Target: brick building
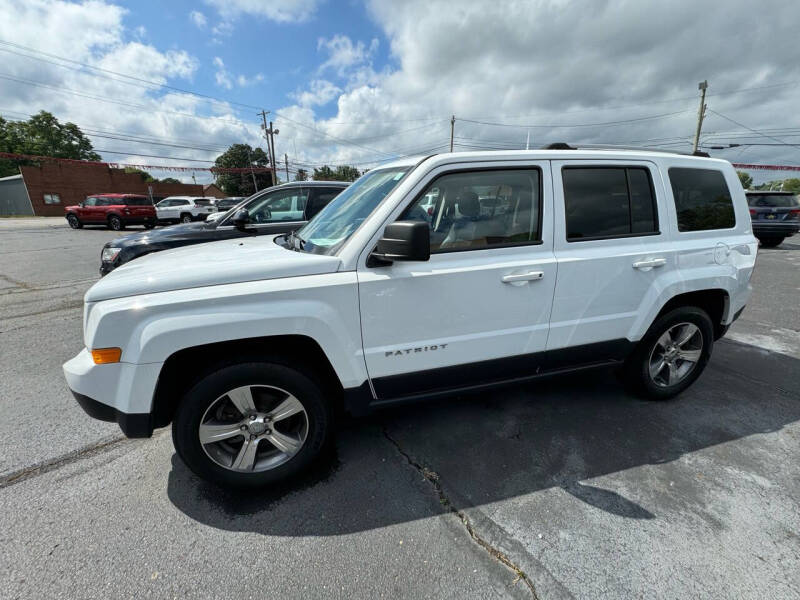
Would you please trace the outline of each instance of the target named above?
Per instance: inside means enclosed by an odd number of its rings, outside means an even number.
[[[210,197],[218,198],[219,199],[227,197],[226,195],[217,185],[212,183],[213,184],[207,184],[203,186],[203,196]]]
[[[61,216],[65,214],[64,207],[77,204],[82,201],[89,195],[101,193],[130,193],[150,195],[156,200],[173,195],[203,196],[203,186],[199,184],[145,182],[138,173],[127,173],[121,169],[110,168],[104,165],[53,163],[48,162],[37,166],[20,166],[22,183],[29,199],[29,206],[24,206],[26,212],[4,213],[8,214],[32,214],[38,216]],[[20,206],[19,202],[4,202],[0,196],[0,211],[5,207]],[[0,195],[4,193],[3,186],[0,186]],[[14,194],[19,195],[19,190],[15,190]],[[20,183],[14,182],[16,188]]]

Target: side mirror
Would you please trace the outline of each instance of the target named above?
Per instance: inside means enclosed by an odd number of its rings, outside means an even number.
[[[234,215],[231,222],[237,229],[243,232],[249,232],[250,230],[247,226],[250,222],[250,215],[248,209],[239,209]]]
[[[428,223],[424,221],[398,221],[387,226],[382,237],[378,241],[375,249],[370,256],[374,265],[383,264],[389,264],[395,261],[427,261],[430,257],[430,228]]]
[[[81,202],[77,205],[81,208],[85,207],[84,206],[84,202]]]

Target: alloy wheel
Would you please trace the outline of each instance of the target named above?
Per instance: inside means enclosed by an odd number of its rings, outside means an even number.
[[[287,462],[302,449],[309,431],[308,415],[303,405],[294,395],[280,388],[264,385],[247,385],[230,390],[213,401],[201,418],[198,433],[200,443],[207,456],[216,464],[226,469],[239,472],[258,472],[272,469]]]
[[[683,322],[672,326],[659,337],[651,351],[648,364],[648,369],[651,380],[659,387],[672,387],[685,380],[695,368],[702,355],[703,347],[703,334],[697,325],[687,322]]]

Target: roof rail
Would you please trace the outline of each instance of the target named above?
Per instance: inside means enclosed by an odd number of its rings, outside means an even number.
[[[634,150],[670,154],[711,158],[707,152],[697,151],[692,153],[660,148],[636,146],[598,144],[582,144],[572,146],[564,142],[554,142],[543,147],[542,149],[549,150],[579,150],[583,149],[588,150]]]

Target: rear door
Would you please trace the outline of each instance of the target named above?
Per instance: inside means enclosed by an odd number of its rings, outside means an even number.
[[[553,303],[548,350],[594,346],[587,349],[599,359],[617,358],[625,349],[628,337],[647,301],[656,290],[658,279],[676,268],[674,250],[668,242],[669,230],[665,203],[655,201],[665,195],[657,165],[647,161],[552,161],[555,211],[555,255],[558,261],[558,276]]]
[[[147,196],[129,196],[125,198],[126,210],[127,216],[132,219],[139,220],[144,220],[152,216],[153,212],[152,204]]]

